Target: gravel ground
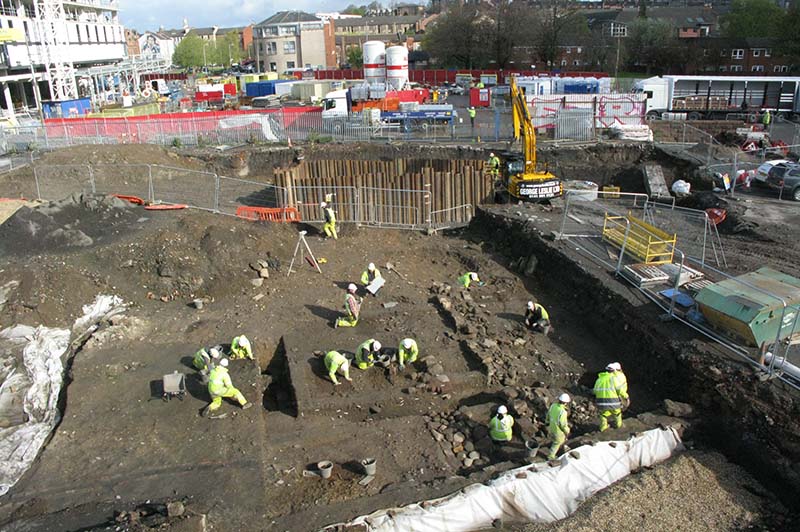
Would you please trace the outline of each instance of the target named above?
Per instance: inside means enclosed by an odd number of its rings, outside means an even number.
[[[633,531],[640,532],[683,531],[687,532],[752,530],[773,531],[797,530],[797,525],[784,520],[786,510],[777,502],[749,475],[741,468],[729,462],[720,454],[713,452],[689,451],[655,468],[632,475],[587,501],[569,518],[554,524],[542,525],[538,524],[506,528],[518,532],[546,532]]]

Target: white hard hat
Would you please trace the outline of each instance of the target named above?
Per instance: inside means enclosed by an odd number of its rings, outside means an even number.
[[[348,291],[351,292],[355,292],[357,288],[355,284],[351,283],[350,283],[347,288]]]
[[[562,403],[567,403],[571,402],[571,398],[570,397],[567,393],[562,393],[558,398],[558,400]]]
[[[372,347],[374,351],[378,351],[381,350],[382,346],[380,342],[376,340],[372,342]]]
[[[224,367],[228,367],[229,363],[228,359],[226,358],[222,358],[220,362],[220,365]]]
[[[621,365],[619,362],[615,362],[611,364],[611,365],[615,371],[621,371]]]
[[[471,272],[470,274],[470,278],[475,281],[479,280],[478,279],[478,274],[474,272]]]
[[[368,266],[368,270],[370,271],[374,271],[375,269],[375,264],[373,263],[369,263]]]
[[[411,348],[413,344],[413,340],[411,338],[407,338],[402,341],[403,348],[409,349]]]
[[[502,405],[498,407],[497,412],[499,414],[507,414],[508,411],[506,406]]]
[[[494,157],[495,154],[492,152],[491,154],[490,152],[490,157]]]
[[[528,301],[527,306],[529,309],[533,310],[535,306],[533,301]]]
[[[245,347],[250,347],[250,343],[247,337],[243,335],[242,334],[239,338],[239,345]]]
[[[611,371],[615,371],[615,364],[613,363],[609,363],[605,368],[606,370]]]
[[[323,208],[327,207],[327,203],[324,201],[320,203],[320,207]]]
[[[210,351],[210,356],[215,359],[220,357],[220,353],[218,349],[214,348],[211,348]]]

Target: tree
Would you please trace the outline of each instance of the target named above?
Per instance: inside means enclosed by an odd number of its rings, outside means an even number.
[[[522,59],[517,57],[517,48],[532,43],[530,29],[536,23],[530,7],[520,2],[510,2],[506,0],[500,0],[497,4],[494,20],[494,27],[490,35],[494,62],[498,68],[503,69],[509,67],[513,59]]]
[[[363,49],[359,46],[355,46],[348,49],[346,54],[348,63],[351,69],[361,69],[363,66]]]
[[[722,33],[725,37],[732,38],[765,37],[776,37],[776,28],[784,18],[784,11],[772,0],[733,0],[730,11],[721,18]],[[795,26],[794,31],[798,31]]]
[[[481,13],[475,5],[454,5],[445,13],[439,16],[428,28],[423,38],[423,48],[429,52],[439,66],[457,68],[479,68],[487,66],[492,54],[491,43],[489,36],[494,31],[494,21]]]
[[[578,12],[576,6],[563,4],[561,0],[550,0],[548,5],[537,13],[538,24],[533,30],[536,36],[534,46],[539,60],[554,67],[559,55],[559,46],[563,46],[572,35],[581,34],[588,37],[588,29],[586,18]]]
[[[213,42],[211,55],[213,56],[213,63],[229,66],[233,63],[239,63],[244,56],[244,52],[241,46],[240,35],[236,32],[232,31],[220,36],[217,36],[216,41]]]
[[[631,67],[644,67],[647,74],[656,71],[660,73],[668,72],[674,65],[683,65],[687,60],[687,48],[678,40],[675,29],[669,21],[661,19],[652,19],[638,18],[628,28],[628,37],[624,40]]]
[[[349,4],[342,12],[343,14],[347,14],[364,16],[366,12],[366,6],[356,6],[353,4]]]
[[[798,34],[798,28],[800,28],[800,10],[794,2],[777,26],[777,51],[781,54],[787,56],[792,62],[796,63],[800,57],[800,37]]]
[[[173,63],[185,68],[193,68],[203,66],[203,53],[204,41],[194,33],[188,33],[176,47],[173,56]]]

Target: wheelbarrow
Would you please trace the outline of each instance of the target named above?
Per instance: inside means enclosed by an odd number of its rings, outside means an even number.
[[[185,374],[175,371],[174,373],[163,376],[162,383],[162,390],[163,388],[162,399],[168,402],[171,398],[176,397],[182,401],[186,393]]]

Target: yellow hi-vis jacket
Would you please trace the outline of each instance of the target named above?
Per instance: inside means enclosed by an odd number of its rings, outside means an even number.
[[[490,420],[489,429],[490,437],[495,441],[510,441],[512,438],[512,431],[514,423],[513,417],[507,414],[502,415],[498,414]]]

